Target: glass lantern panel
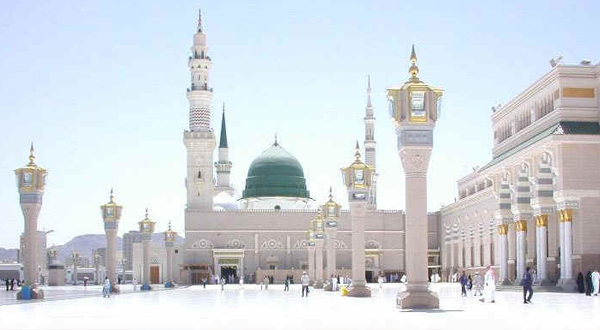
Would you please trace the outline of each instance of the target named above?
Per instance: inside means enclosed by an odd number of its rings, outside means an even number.
[[[415,91],[411,93],[411,118],[416,119],[424,119],[426,115],[425,102],[425,92],[421,91]]]
[[[390,117],[394,118],[394,113],[395,103],[393,99],[389,99],[388,105],[388,109]]]
[[[439,119],[441,116],[442,100],[442,96],[438,96],[436,102],[437,118]]]
[[[362,185],[365,183],[364,176],[364,170],[360,169],[358,169],[354,171],[354,184]]]
[[[112,207],[108,207],[107,209],[106,207],[106,216],[109,217],[113,217],[114,215],[114,211]]]
[[[23,175],[23,186],[26,187],[31,187],[32,185],[33,178],[32,177],[32,173],[29,172],[25,172]]]
[[[335,207],[333,206],[329,206],[328,215],[331,216],[335,216]]]

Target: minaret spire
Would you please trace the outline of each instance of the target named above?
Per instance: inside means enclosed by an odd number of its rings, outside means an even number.
[[[222,121],[220,136],[220,139],[219,148],[228,148],[227,135],[226,131],[225,112],[225,102],[223,102]]]
[[[372,107],[371,98],[371,86],[370,73],[368,76],[367,99],[367,107],[371,108]]]
[[[35,165],[35,161],[34,148],[33,142],[31,142],[30,150],[29,163],[28,165]]]
[[[200,8],[199,10],[198,23],[197,30],[198,32],[202,32],[202,14]]]

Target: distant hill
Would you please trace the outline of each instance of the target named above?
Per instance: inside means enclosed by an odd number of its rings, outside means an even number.
[[[75,237],[68,242],[62,245],[55,246],[56,250],[57,250],[58,260],[63,261],[70,257],[72,251],[77,251],[80,255],[92,259],[92,251],[95,249],[106,247],[106,239],[104,234],[88,234]],[[11,261],[17,261],[17,249],[8,249],[0,248],[0,263],[4,260]],[[152,239],[153,245],[159,247],[164,247],[164,233],[154,233]],[[179,235],[176,238],[175,245],[184,245],[184,239]],[[122,243],[123,241],[121,237],[117,237],[117,246],[118,250],[122,250]]]
[[[10,262],[17,261],[17,253],[18,249],[8,249],[0,248],[0,262],[4,262],[5,261]]]

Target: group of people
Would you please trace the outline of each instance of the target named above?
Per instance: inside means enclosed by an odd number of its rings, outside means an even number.
[[[11,279],[6,278],[5,280],[6,290],[7,291],[14,291],[14,288],[16,282],[18,287],[19,285],[19,281],[14,279],[15,278]]]
[[[473,296],[480,296],[480,302],[486,302],[495,303],[496,280],[494,271],[488,266],[483,278],[478,272],[475,272],[474,276],[468,275],[468,277],[464,271],[462,274],[457,280],[461,286],[461,297],[467,297],[467,291],[474,291]],[[457,277],[456,272],[453,277],[453,278]]]
[[[588,271],[584,278],[583,274],[580,271],[577,278],[578,293],[584,293],[588,296],[598,296],[600,289],[600,273],[597,269],[593,271]]]

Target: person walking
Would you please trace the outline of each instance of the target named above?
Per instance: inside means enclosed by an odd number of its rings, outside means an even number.
[[[14,291],[15,280],[14,277],[11,281],[10,286],[10,291]]]
[[[467,288],[470,292],[472,290],[473,284],[473,280],[470,274],[468,276],[468,281]]]
[[[531,303],[531,299],[533,294],[533,279],[531,273],[530,267],[526,267],[526,269],[523,275],[521,283],[523,287],[523,294],[524,304],[526,304]]]
[[[111,285],[110,280],[108,277],[105,277],[105,279],[103,289],[103,297],[106,298],[106,297],[110,298]]]
[[[479,272],[476,272],[473,279],[473,284],[475,288],[474,291],[474,296],[478,296],[477,295],[481,296],[483,295],[481,289],[482,291],[483,284],[483,280],[481,276],[480,277]]]
[[[383,276],[380,275],[378,278],[378,282],[380,290],[382,288],[383,280]]]
[[[288,291],[289,293],[290,278],[289,274],[287,277],[286,275],[286,278],[284,282],[284,291]]]
[[[591,274],[593,289],[593,295],[597,297],[600,290],[600,274],[597,269]]]
[[[302,297],[305,297],[305,293],[307,298],[308,297],[309,289],[310,279],[306,272],[303,272],[303,274],[301,278],[302,290]]]
[[[202,280],[203,288],[204,290],[206,288],[206,284],[207,280],[205,276]]]
[[[337,277],[334,275],[333,274],[331,279],[332,283],[332,291],[337,291],[337,288],[339,277]]]
[[[137,278],[134,277],[132,281],[133,289],[133,291],[137,291],[137,288],[138,282]]]
[[[584,278],[582,273],[580,272],[579,272],[577,277],[577,281],[576,281],[579,294],[580,293],[584,293],[585,291]]]
[[[9,279],[7,278],[5,279],[6,291],[9,291],[10,283]]]
[[[586,296],[591,296],[591,294],[593,290],[592,278],[592,274],[591,271],[588,271],[585,277],[585,284],[586,288],[585,290]]]
[[[484,280],[484,297],[480,299],[481,302],[485,302],[487,301],[493,303],[495,303],[495,288],[496,290],[495,281],[495,275],[492,269],[491,270],[491,266],[487,266],[485,275]]]
[[[244,281],[243,276],[240,276],[239,281],[239,289],[244,289]]]
[[[223,276],[223,279],[222,277],[220,282],[221,286],[221,291],[224,291],[224,286],[226,282],[226,280]]]
[[[461,287],[461,297],[465,297],[467,296],[466,287],[468,280],[464,271],[459,279],[459,280]]]

